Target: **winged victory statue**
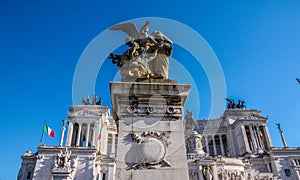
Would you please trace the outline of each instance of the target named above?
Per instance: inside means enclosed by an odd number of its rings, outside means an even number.
[[[113,63],[117,65],[120,71],[120,74],[122,78],[122,81],[133,81],[137,79],[168,79],[168,73],[169,61],[168,57],[170,57],[172,53],[172,41],[159,31],[155,31],[150,35],[148,34],[150,21],[146,21],[146,22],[140,29],[138,32],[136,25],[132,23],[128,22],[113,26],[108,29],[113,30],[120,30],[126,33],[128,36],[125,41],[126,45],[130,48],[121,55],[111,53],[109,56]]]

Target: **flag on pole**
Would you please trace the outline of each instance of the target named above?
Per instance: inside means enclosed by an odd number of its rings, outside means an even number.
[[[48,134],[50,137],[54,138],[55,134],[55,133],[46,123],[44,126],[44,132]]]
[[[98,140],[102,139],[101,138],[102,131],[102,127],[101,126],[100,131],[98,136]]]
[[[259,131],[259,135],[261,140],[264,141],[265,138],[264,137],[260,129],[258,127]]]

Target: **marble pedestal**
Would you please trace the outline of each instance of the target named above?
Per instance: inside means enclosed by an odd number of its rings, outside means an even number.
[[[165,82],[111,82],[110,87],[112,103],[112,109],[114,118],[117,122],[118,128],[118,141],[116,163],[116,179],[188,179],[188,169],[186,157],[186,150],[184,136],[184,122],[183,107],[190,91],[191,85],[174,84],[169,80]]]

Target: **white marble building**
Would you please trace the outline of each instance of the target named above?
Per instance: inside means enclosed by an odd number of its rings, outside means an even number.
[[[246,110],[239,107],[234,109],[227,109],[219,119],[209,120],[199,120],[195,121],[192,116],[192,113],[188,112],[186,116],[186,127],[187,153],[190,179],[266,179],[283,179],[296,180],[300,179],[299,163],[300,159],[300,148],[274,148],[272,142],[268,129],[267,120],[269,118],[261,116],[261,112],[256,110]]]
[[[18,179],[33,179],[50,180],[63,179],[67,180],[72,179],[113,179],[115,170],[115,161],[116,127],[115,122],[110,115],[109,108],[104,106],[96,105],[79,105],[70,107],[69,110],[68,130],[65,144],[63,144],[65,126],[66,122],[63,122],[60,145],[56,146],[52,146],[40,145],[37,153],[32,153],[28,151],[22,156],[22,164],[18,175]]]
[[[187,112],[185,124],[186,126],[186,144],[189,178],[194,180],[223,179],[280,179],[295,180],[299,179],[300,167],[300,148],[274,148],[269,133],[267,123],[268,118],[261,116],[261,111],[240,109],[227,109],[219,119],[209,120],[194,120],[191,112]],[[32,153],[28,151],[22,156],[22,162],[18,177],[19,180],[32,179],[40,179],[44,180],[61,179],[98,179],[102,180],[115,179],[116,165],[115,161],[117,144],[117,128],[114,120],[110,114],[108,107],[97,105],[77,105],[69,108],[66,143],[63,142],[65,130],[65,121],[63,125],[60,145],[56,146],[51,146],[41,145],[36,153]]]

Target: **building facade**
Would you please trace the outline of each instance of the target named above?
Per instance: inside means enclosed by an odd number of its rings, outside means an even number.
[[[299,172],[299,164],[300,148],[274,148],[272,142],[269,132],[267,122],[268,118],[262,116],[260,111],[254,110],[247,110],[243,108],[230,108],[225,111],[219,119],[209,120],[194,120],[191,112],[187,112],[186,119],[187,158],[188,158],[190,179],[274,179],[288,179],[295,180],[300,179]]]
[[[40,145],[36,153],[32,153],[28,151],[22,156],[22,164],[18,175],[18,179],[40,179],[44,180],[65,179],[112,179],[115,171],[115,158],[116,138],[117,134],[116,125],[113,119],[110,115],[109,108],[104,106],[96,105],[79,105],[68,108],[70,111],[68,115],[69,119],[68,122],[66,143],[63,142],[66,127],[66,121],[63,122],[60,143],[58,146],[52,146]]]
[[[300,148],[274,148],[272,142],[269,132],[267,122],[268,118],[262,116],[260,111],[237,108],[235,109],[227,109],[219,119],[207,120],[194,120],[193,116],[191,112],[187,112],[185,118],[186,155],[189,177],[190,180],[227,179],[282,179],[295,180],[300,179]],[[63,122],[61,141],[67,134],[66,141],[57,146],[51,146],[41,145],[36,153],[26,151],[22,158],[22,162],[18,177],[19,180],[32,179],[43,179],[47,180],[58,179],[99,179],[104,180],[115,179],[116,173],[116,156],[118,140],[118,136],[117,127],[114,119],[110,114],[109,108],[101,105],[77,105],[69,108],[68,123]]]

